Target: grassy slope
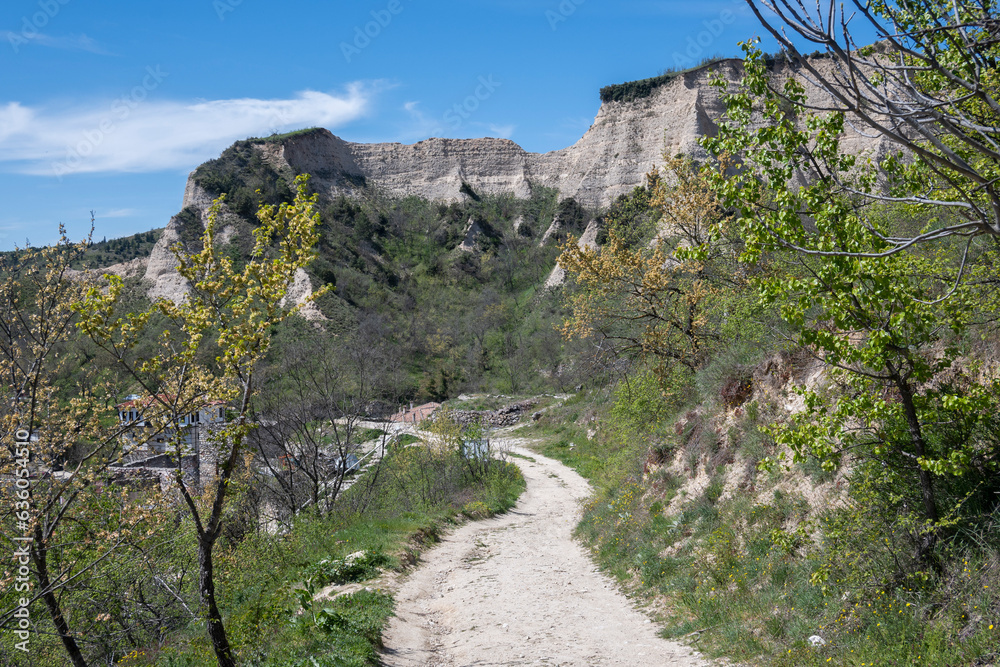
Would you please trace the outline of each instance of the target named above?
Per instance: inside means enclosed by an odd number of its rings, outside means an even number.
[[[707,396],[692,396],[692,406],[662,410],[659,420],[629,419],[629,398],[620,391],[616,396],[582,395],[545,414],[530,430],[544,438],[541,453],[561,460],[589,479],[596,489],[577,531],[600,565],[659,613],[666,637],[684,639],[711,656],[724,656],[746,664],[792,665],[987,665],[1000,643],[1000,597],[995,589],[999,563],[995,551],[954,556],[938,579],[918,585],[852,587],[835,578],[814,584],[811,580],[824,560],[822,547],[814,542],[816,522],[825,517],[822,508],[811,507],[804,494],[789,490],[789,473],[757,473],[752,462],[772,450],[756,427],[775,417],[757,405],[753,421],[744,415],[733,435],[737,450],[726,455],[725,444],[705,448],[703,438],[684,421],[694,403],[710,412],[701,425],[711,427],[724,411]],[[835,485],[816,468],[810,478],[793,471],[799,489]],[[808,639],[817,634],[826,644],[815,647]]]
[[[340,559],[359,550],[374,554],[385,569],[401,570],[417,562],[421,548],[436,541],[439,533],[453,523],[503,512],[513,506],[525,486],[522,478],[514,465],[498,463],[485,478],[477,481],[463,473],[463,466],[457,460],[436,461],[432,468],[442,481],[440,492],[431,503],[415,501],[426,481],[419,469],[430,462],[414,458],[416,450],[404,449],[387,457],[373,504],[359,510],[357,506],[365,485],[359,482],[343,497],[341,510],[325,517],[302,515],[289,535],[277,537],[266,534],[252,534],[232,548],[221,549],[216,563],[217,585],[222,594],[221,604],[230,638],[241,664],[314,667],[374,665],[382,631],[393,611],[391,592],[379,589],[363,590],[303,609],[297,590],[309,588],[310,594],[332,581],[322,562]],[[139,650],[117,663],[124,665],[168,665],[172,667],[214,664],[214,660],[201,623],[197,621],[169,637],[162,647]],[[375,569],[349,576],[346,581],[364,581],[379,574]]]

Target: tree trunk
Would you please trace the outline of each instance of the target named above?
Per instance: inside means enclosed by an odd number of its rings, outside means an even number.
[[[52,588],[47,567],[47,557],[44,540],[41,529],[36,526],[35,535],[35,540],[31,548],[32,559],[37,569],[37,575],[43,598],[54,626],[65,648],[74,667],[89,667],[79,646],[73,637],[61,609],[58,598]]]
[[[914,448],[914,452],[917,457],[924,457],[927,453],[921,427],[915,408],[912,391],[907,381],[900,378],[897,383],[905,413],[909,431]],[[925,518],[933,523],[938,521],[938,516],[932,479],[930,473],[921,467],[920,472],[920,485],[923,501]]]
[[[938,534],[937,524],[939,517],[936,506],[935,492],[931,475],[924,467],[919,467],[919,480],[924,510],[924,517],[931,525],[928,530],[917,535],[917,546],[916,557],[920,562],[934,565],[930,560],[930,553],[937,540]],[[912,389],[909,384],[904,378],[897,376],[896,383],[899,390],[915,455],[920,458],[926,456],[926,448],[920,423],[916,411]]]
[[[236,665],[217,604],[214,586],[214,575],[212,553],[214,545],[214,539],[204,534],[199,536],[199,549],[198,553],[199,567],[199,584],[202,606],[207,609],[207,626],[208,634],[217,657],[219,667],[235,667]]]

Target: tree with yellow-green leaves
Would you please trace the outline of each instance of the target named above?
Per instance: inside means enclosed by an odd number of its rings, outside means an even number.
[[[121,461],[120,425],[107,415],[122,387],[92,367],[80,368],[75,328],[78,317],[72,308],[92,286],[93,276],[73,272],[70,264],[82,257],[88,242],[70,243],[63,232],[58,244],[40,249],[27,248],[4,255],[0,267],[0,389],[4,398],[0,412],[0,462],[3,542],[15,557],[0,586],[0,628],[17,641],[0,649],[4,660],[47,660],[46,653],[59,647],[41,643],[35,630],[46,625],[39,613],[39,602],[62,649],[74,667],[85,667],[88,645],[100,641],[109,652],[122,651],[131,642],[152,636],[146,633],[164,619],[173,619],[176,601],[149,590],[143,605],[134,604],[134,591],[125,580],[117,591],[100,582],[109,567],[157,540],[160,518],[147,508],[130,502],[126,490],[106,488],[105,468]],[[73,377],[77,386],[66,387],[66,377]]]
[[[191,290],[180,303],[161,300],[142,312],[119,312],[124,281],[110,275],[108,289],[91,288],[75,307],[81,318],[77,326],[110,355],[136,385],[150,397],[149,421],[164,428],[208,403],[223,402],[229,407],[229,419],[211,433],[211,442],[201,444],[214,450],[217,464],[215,474],[196,483],[177,468],[173,485],[194,525],[198,551],[199,591],[207,632],[220,667],[236,665],[234,655],[218,605],[212,553],[225,525],[227,505],[251,429],[251,403],[258,389],[258,372],[269,347],[273,326],[297,311],[300,306],[285,307],[284,301],[297,271],[311,262],[318,237],[319,214],[315,211],[316,195],[307,195],[307,176],[298,177],[296,198],[291,204],[261,206],[258,215],[259,227],[254,230],[255,245],[248,261],[239,270],[220,247],[218,222],[221,200],[212,207],[200,252],[188,253],[179,245],[174,247],[180,275],[187,280]],[[166,318],[172,327],[159,334],[155,351],[137,355],[137,346],[147,333],[155,314]],[[184,454],[179,434],[172,447],[178,462]]]
[[[704,178],[703,171],[686,157],[666,157],[662,173],[649,174],[645,188],[638,188],[629,196],[618,201],[606,219],[607,236],[602,246],[580,246],[571,237],[558,260],[575,284],[567,299],[572,310],[562,329],[565,338],[589,337],[620,354],[648,356],[656,361],[658,375],[664,380],[679,367],[689,373],[700,367],[719,340],[722,329],[734,317],[732,289],[744,284],[743,278],[734,271],[736,250],[735,240],[725,233],[726,215]]]

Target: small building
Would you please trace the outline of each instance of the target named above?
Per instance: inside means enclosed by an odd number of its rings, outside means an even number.
[[[430,417],[437,409],[441,407],[441,404],[436,402],[431,402],[415,407],[411,404],[409,409],[404,409],[391,416],[390,421],[397,423],[410,423],[417,424]]]
[[[179,435],[184,450],[194,451],[202,425],[208,427],[224,423],[226,419],[224,401],[215,401],[209,402],[193,412],[180,415],[173,424],[156,428],[146,416],[163,411],[163,405],[169,405],[173,398],[165,395],[142,397],[132,394],[116,407],[120,424],[126,427],[125,437],[137,448],[145,448],[157,454],[166,453],[171,446],[175,444]]]
[[[213,442],[213,429],[226,423],[226,404],[221,401],[210,401],[193,411],[179,415],[166,415],[168,406],[174,401],[173,396],[163,395],[142,397],[132,394],[116,407],[126,446],[122,462],[116,469],[147,470],[155,473],[168,482],[170,477],[164,472],[181,468],[196,486],[217,472],[217,449]],[[176,460],[179,452],[181,461]]]

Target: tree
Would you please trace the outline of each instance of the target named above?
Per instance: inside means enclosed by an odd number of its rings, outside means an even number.
[[[727,97],[728,121],[720,126],[719,136],[704,143],[716,155],[728,152],[745,160],[743,171],[722,191],[726,205],[737,205],[743,217],[756,217],[762,230],[782,246],[807,254],[863,252],[825,247],[823,234],[793,222],[809,212],[796,201],[775,200],[772,208],[762,207],[757,186],[764,181],[777,188],[788,182],[786,176],[799,172],[809,181],[829,181],[832,188],[866,202],[893,202],[940,211],[941,218],[912,229],[883,229],[867,223],[865,230],[880,242],[881,249],[867,253],[894,254],[917,244],[957,236],[970,242],[978,236],[1000,237],[1000,74],[997,67],[1000,44],[995,3],[989,0],[954,3],[941,0],[853,1],[846,7],[833,2],[810,9],[798,0],[746,0],[763,26],[778,42],[795,73],[779,89],[769,75],[764,57],[751,43],[746,45],[745,73],[739,90]],[[846,123],[863,136],[884,138],[900,149],[881,159],[857,159],[841,150]],[[789,130],[799,112],[812,114],[806,122],[812,139],[791,144]],[[853,34],[872,29],[879,40],[869,46],[858,46]],[[817,46],[826,57],[806,57],[798,47],[802,42]],[[761,110],[768,123],[752,125],[750,111]],[[807,82],[813,90],[808,97],[801,81]]]
[[[933,563],[932,549],[954,507],[943,507],[937,486],[972,469],[971,461],[997,458],[974,437],[952,438],[947,432],[975,433],[992,407],[989,387],[964,375],[956,365],[960,341],[978,317],[976,288],[995,280],[995,255],[1000,234],[996,185],[997,73],[992,4],[918,2],[855,4],[856,14],[875,28],[881,39],[873,47],[857,47],[848,29],[848,17],[831,2],[828,13],[816,15],[797,2],[764,2],[787,28],[826,50],[826,58],[803,57],[794,41],[750,3],[757,16],[781,44],[791,68],[779,86],[767,58],[751,43],[745,45],[744,77],[736,89],[717,77],[728,110],[716,136],[702,140],[713,155],[738,160],[739,169],[711,174],[711,185],[723,206],[734,212],[735,226],[745,245],[740,259],[751,266],[775,257],[788,269],[781,275],[765,276],[759,283],[764,302],[777,306],[795,332],[792,338],[826,363],[840,387],[831,393],[806,392],[806,409],[789,428],[777,428],[778,441],[790,446],[800,461],[808,452],[832,467],[842,454],[892,469],[918,492],[916,520],[909,523],[917,562]],[[879,160],[845,150],[849,126],[856,132],[889,140],[902,149]]]
[[[243,458],[244,447],[254,426],[251,419],[252,401],[258,390],[258,370],[268,349],[274,326],[301,307],[286,308],[281,304],[298,271],[312,259],[320,216],[315,211],[316,195],[307,196],[307,176],[296,178],[297,192],[293,204],[261,205],[258,215],[260,226],[254,230],[255,245],[250,259],[238,272],[216,239],[222,197],[213,204],[198,253],[187,253],[180,243],[172,249],[178,259],[178,273],[188,281],[191,291],[181,303],[160,300],[142,313],[120,313],[118,307],[124,281],[111,275],[107,292],[92,287],[77,308],[81,318],[78,326],[119,363],[150,400],[145,420],[164,429],[213,401],[229,405],[230,417],[201,447],[214,450],[215,472],[207,479],[191,480],[178,464],[173,484],[196,529],[199,572],[199,592],[209,637],[220,667],[230,667],[236,664],[218,605],[215,587],[213,552],[224,525],[231,483]],[[133,353],[157,312],[175,326],[177,334],[166,329],[158,338],[158,349],[139,358]],[[181,462],[185,453],[179,429],[175,429],[174,456]]]
[[[806,409],[793,417],[792,425],[774,427],[777,442],[790,446],[797,462],[814,455],[831,471],[845,453],[861,464],[872,461],[895,471],[897,485],[916,481],[918,512],[901,512],[900,518],[917,517],[909,526],[917,560],[928,564],[943,518],[954,508],[941,506],[936,480],[968,473],[976,459],[996,465],[996,454],[979,439],[948,437],[949,430],[972,434],[996,412],[995,389],[975,381],[955,363],[960,359],[959,341],[969,328],[975,308],[972,290],[959,284],[945,300],[941,295],[958,270],[954,256],[941,253],[916,252],[869,257],[853,257],[841,255],[798,256],[787,274],[761,282],[762,295],[768,303],[780,305],[782,316],[795,330],[794,340],[825,362],[838,386],[833,393],[803,389]],[[848,240],[855,228],[849,217],[839,227],[840,247],[863,248],[876,256],[884,246],[864,247]]]
[[[26,249],[4,256],[0,271],[0,386],[4,398],[0,421],[3,449],[0,453],[0,472],[19,482],[0,488],[4,511],[0,519],[9,551],[25,553],[30,559],[18,562],[24,574],[30,568],[34,586],[23,576],[6,580],[11,584],[0,593],[0,628],[18,624],[17,611],[41,601],[69,661],[77,667],[123,654],[123,643],[145,641],[169,624],[175,599],[165,601],[148,588],[142,607],[128,605],[138,588],[126,579],[146,562],[139,552],[149,549],[160,533],[160,521],[140,504],[129,502],[126,488],[109,485],[105,469],[121,460],[120,427],[105,418],[121,388],[92,364],[83,365],[72,306],[91,288],[91,276],[73,275],[69,267],[83,255],[91,242],[70,243],[62,229],[60,243],[40,249]],[[121,586],[112,592],[105,577],[109,565],[120,573]],[[47,649],[36,641],[31,653],[39,655]],[[4,658],[17,659],[17,650]]]
[[[398,405],[393,392],[398,385],[398,358],[389,352],[382,320],[369,318],[361,323],[358,332],[346,340],[346,336],[335,337],[318,329],[302,331],[282,350],[279,358],[263,379],[259,410],[259,427],[252,436],[257,471],[255,488],[268,490],[267,504],[275,510],[264,519],[289,526],[295,515],[307,507],[319,514],[328,513],[339,496],[347,478],[366,455],[371,456],[366,465],[380,460],[389,434],[384,430],[377,436],[376,451],[359,449],[372,435],[364,423],[367,419],[384,417],[387,410]]]
[[[658,361],[658,375],[665,380],[678,366],[692,372],[701,366],[712,344],[718,341],[724,310],[724,288],[739,285],[740,277],[725,267],[733,263],[732,239],[722,232],[724,213],[697,166],[682,157],[666,158],[665,176],[649,175],[646,188],[637,188],[630,197],[622,198],[608,215],[606,239],[602,247],[580,247],[571,237],[558,261],[576,283],[577,289],[567,297],[573,312],[562,327],[566,338],[595,336],[604,345],[610,345],[619,353],[649,355]]]

